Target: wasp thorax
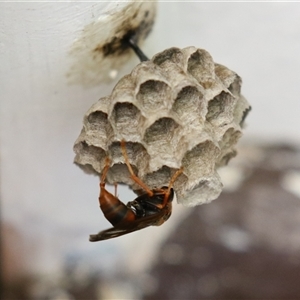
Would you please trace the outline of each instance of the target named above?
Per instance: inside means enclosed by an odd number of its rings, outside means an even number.
[[[108,183],[121,182],[129,185],[135,190],[141,189],[131,179],[121,151],[120,141],[125,140],[129,160],[136,175],[151,189],[169,185],[170,179],[176,170],[183,166],[183,172],[173,184],[177,195],[178,202],[188,206],[192,206],[210,201],[218,197],[222,189],[222,184],[216,169],[226,164],[236,153],[234,147],[241,135],[244,120],[250,108],[249,104],[240,93],[241,79],[236,73],[221,65],[214,63],[208,51],[191,47],[182,49],[171,48],[157,54],[149,61],[143,62],[136,66],[130,74],[125,76],[117,83],[110,96],[103,97],[89,109],[84,118],[84,126],[74,146],[76,155],[75,162],[86,171],[100,174],[104,168],[106,155],[110,157],[111,165],[107,178]]]

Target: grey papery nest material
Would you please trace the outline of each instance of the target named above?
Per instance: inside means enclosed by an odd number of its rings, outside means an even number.
[[[84,118],[82,130],[74,146],[75,162],[86,171],[101,174],[104,167],[106,155],[110,157],[111,163],[107,178],[108,183],[121,182],[130,186],[138,193],[141,188],[131,179],[120,148],[120,140],[125,139],[130,163],[138,177],[151,188],[168,186],[170,179],[176,170],[183,166],[183,171],[174,184],[178,202],[189,207],[208,202],[218,197],[222,189],[222,184],[216,168],[226,164],[236,153],[234,148],[242,133],[242,126],[250,107],[246,99],[240,94],[241,79],[237,74],[226,67],[215,63],[207,51],[193,47],[182,48],[171,48],[155,55],[151,60],[138,64],[130,74],[121,78],[109,96],[102,98],[89,109]]]

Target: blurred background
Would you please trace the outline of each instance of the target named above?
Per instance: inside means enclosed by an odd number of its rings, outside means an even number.
[[[72,163],[74,156],[72,147],[82,127],[82,118],[91,105],[101,97],[109,94],[119,78],[128,73],[138,62],[137,58],[130,59],[111,83],[85,85],[78,83],[70,85],[66,74],[70,72],[72,47],[87,26],[102,17],[106,17],[111,9],[121,10],[124,4],[118,3],[63,2],[65,3],[2,3],[0,7],[0,123],[1,263],[1,288],[3,299],[232,299],[300,299],[300,154],[299,150],[300,106],[299,92],[300,64],[300,3],[211,3],[157,2],[157,19],[152,31],[142,48],[149,57],[169,47],[194,46],[208,50],[215,61],[237,72],[243,79],[242,92],[253,108],[247,119],[243,137],[238,145],[238,156],[220,171],[225,187],[220,197],[211,203],[193,208],[187,208],[174,204],[173,216],[161,227],[149,228],[117,239],[96,243],[89,243],[88,235],[110,227],[98,207],[99,178],[86,174]],[[123,185],[117,190],[124,203],[131,200],[136,196]]]

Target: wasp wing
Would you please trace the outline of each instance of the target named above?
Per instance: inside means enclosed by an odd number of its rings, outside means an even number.
[[[124,235],[150,226],[155,225],[163,218],[166,213],[167,212],[163,209],[157,213],[152,215],[140,218],[134,221],[129,223],[125,223],[121,224],[109,229],[99,232],[98,234],[90,235],[89,240],[89,241],[93,242],[110,239]]]

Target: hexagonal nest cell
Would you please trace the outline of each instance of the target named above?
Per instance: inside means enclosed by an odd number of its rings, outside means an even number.
[[[216,168],[226,164],[236,153],[235,146],[242,133],[244,120],[250,109],[248,102],[240,93],[242,80],[238,75],[224,66],[215,63],[207,51],[193,47],[188,47],[183,49],[171,48],[157,54],[150,60],[138,64],[129,75],[124,76],[116,85],[111,95],[101,99],[91,107],[84,118],[84,126],[74,146],[76,164],[86,171],[100,175],[105,165],[105,157],[110,156],[111,164],[107,177],[108,183],[120,182],[130,185],[137,194],[141,189],[131,179],[121,151],[120,141],[125,140],[129,160],[137,176],[152,189],[167,186],[175,171],[183,166],[183,173],[176,179],[174,186],[179,204],[190,206],[206,203],[218,197],[222,189],[222,184]]]

